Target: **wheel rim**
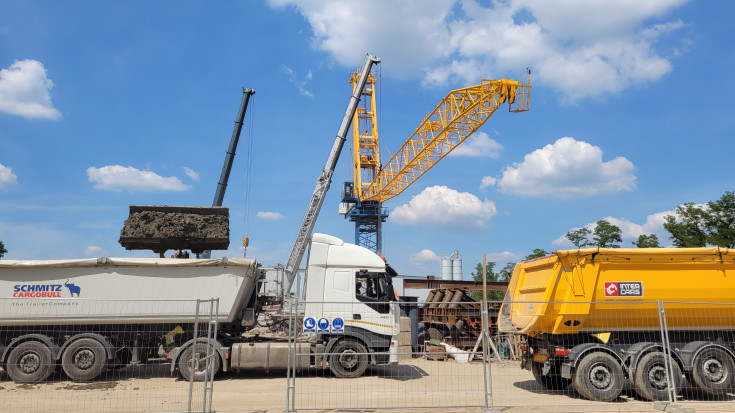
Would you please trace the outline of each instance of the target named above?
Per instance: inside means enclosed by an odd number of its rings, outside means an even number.
[[[611,385],[612,380],[612,376],[610,370],[606,366],[602,365],[595,365],[590,371],[589,376],[590,382],[594,387],[598,389],[603,390],[607,388]]]
[[[347,349],[340,354],[338,360],[339,364],[346,369],[350,370],[354,368],[358,363],[358,355],[355,351],[351,349]]]
[[[651,368],[648,373],[648,380],[651,385],[655,388],[659,390],[663,390],[667,388],[668,384],[666,378],[666,373],[664,367],[665,366],[657,365]]]
[[[187,360],[187,364],[191,369],[192,364],[194,368],[193,371],[195,373],[200,373],[204,371],[206,367],[206,355],[202,352],[198,351],[193,353],[191,357]]]
[[[724,382],[727,378],[727,373],[721,362],[719,360],[712,358],[706,360],[703,364],[703,369],[704,375],[707,380],[712,383],[718,384]]]
[[[39,369],[41,365],[41,361],[39,355],[33,352],[29,352],[21,356],[18,364],[23,373],[27,374],[31,374],[35,372]]]
[[[94,352],[89,349],[82,349],[75,353],[73,357],[73,362],[76,367],[82,370],[86,370],[90,368],[94,365],[95,361],[95,357]]]

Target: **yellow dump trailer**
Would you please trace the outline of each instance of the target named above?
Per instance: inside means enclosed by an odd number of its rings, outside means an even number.
[[[498,320],[499,328],[502,332],[526,336],[522,366],[532,370],[538,382],[550,389],[562,389],[572,384],[582,396],[595,400],[609,401],[618,397],[627,378],[641,397],[651,400],[665,400],[680,389],[683,375],[703,393],[720,396],[732,390],[735,384],[735,250],[723,248],[679,248],[617,249],[592,248],[588,249],[557,251],[552,255],[516,265]]]

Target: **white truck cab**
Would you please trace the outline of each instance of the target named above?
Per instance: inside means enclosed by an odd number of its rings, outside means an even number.
[[[363,247],[347,243],[336,237],[315,233],[312,238],[309,256],[305,289],[305,320],[310,318],[316,322],[314,330],[326,344],[325,352],[331,370],[339,377],[359,377],[369,365],[397,364],[397,337],[400,327],[399,308],[392,284],[392,276],[398,275],[380,256]]]

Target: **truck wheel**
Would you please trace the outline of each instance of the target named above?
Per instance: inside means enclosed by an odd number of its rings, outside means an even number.
[[[585,398],[595,401],[611,401],[617,398],[620,394],[624,385],[624,380],[622,368],[617,359],[608,353],[600,352],[593,352],[582,358],[573,374],[573,383],[576,390]]]
[[[37,341],[27,341],[18,345],[10,352],[6,366],[4,366],[10,378],[17,383],[33,383],[40,382],[44,380],[53,373],[54,366],[50,349],[44,344]]]
[[[368,356],[366,347],[361,343],[355,340],[345,339],[337,343],[331,352],[329,359],[329,368],[336,377],[343,378],[354,378],[359,377],[366,371],[368,364]]]
[[[662,352],[651,352],[642,357],[638,364],[634,373],[634,379],[633,381],[635,390],[642,398],[652,401],[664,401],[668,400],[668,393],[669,385],[667,378],[665,356]],[[679,366],[676,362],[669,358],[673,372],[672,382],[677,392],[681,390],[681,378],[682,374]]]
[[[90,381],[95,379],[104,371],[107,366],[107,355],[105,347],[97,340],[90,338],[81,338],[71,343],[65,350],[62,356],[62,367],[64,371],[71,380],[78,381]]]
[[[718,348],[707,348],[695,356],[693,370],[691,374],[695,385],[703,392],[709,395],[716,396],[720,396],[724,395],[733,387],[735,370],[732,358],[723,350]]]
[[[190,381],[192,378],[192,364],[193,366],[193,381],[204,381],[205,375],[207,350],[206,346],[201,344],[196,344],[196,353],[193,345],[187,347],[178,359],[178,369],[180,374],[185,381]],[[209,377],[213,378],[219,370],[221,366],[220,358],[215,349],[212,358],[210,362]]]
[[[562,377],[556,368],[552,367],[550,371],[546,375],[542,375],[543,363],[532,362],[532,373],[537,382],[545,388],[549,390],[562,390],[567,388],[573,380]]]

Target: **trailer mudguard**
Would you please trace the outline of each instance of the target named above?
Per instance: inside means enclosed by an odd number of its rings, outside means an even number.
[[[207,344],[207,338],[199,338],[197,339],[191,339],[179,347],[174,348],[169,354],[169,358],[171,361],[171,367],[170,369],[171,373],[175,372],[179,357],[183,351],[195,342],[205,345]],[[217,340],[215,340],[215,350],[220,356],[222,371],[229,371],[229,363],[227,362],[229,359],[229,348],[225,347]]]
[[[27,334],[12,340],[6,347],[0,347],[1,353],[0,362],[4,365],[10,352],[19,344],[26,341],[38,341],[43,343],[50,349],[54,360],[58,360],[61,354],[61,350],[57,344],[53,342],[51,338],[42,334]]]
[[[108,360],[111,360],[115,358],[116,350],[115,346],[112,345],[107,338],[99,334],[95,333],[82,333],[74,335],[70,340],[66,341],[59,350],[57,354],[54,355],[55,360],[59,360],[64,350],[73,342],[83,338],[91,338],[101,343],[105,348],[107,355]]]
[[[698,354],[707,348],[712,347],[720,349],[724,351],[734,359],[735,359],[735,355],[731,349],[719,343],[704,341],[695,341],[686,344],[678,353],[682,366],[682,370],[686,372],[691,372],[693,369],[693,363]]]
[[[572,379],[571,372],[573,368],[575,368],[579,360],[586,354],[593,351],[601,351],[613,355],[622,364],[622,358],[608,346],[598,343],[583,343],[570,349],[567,356],[568,360],[561,365],[561,376],[568,379]]]

